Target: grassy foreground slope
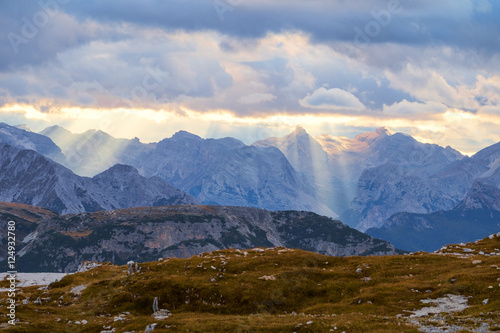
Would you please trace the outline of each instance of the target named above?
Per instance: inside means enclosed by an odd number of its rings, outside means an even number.
[[[436,254],[420,253],[401,256],[367,257],[333,257],[297,250],[279,248],[246,250],[224,250],[184,259],[167,259],[156,262],[140,263],[130,276],[126,266],[103,265],[88,271],[69,275],[41,290],[36,287],[23,288],[18,294],[17,317],[21,320],[14,328],[3,322],[0,329],[6,328],[11,332],[99,332],[144,332],[147,325],[158,323],[154,332],[341,332],[418,332],[426,327],[449,327],[453,324],[460,332],[487,331],[500,331],[500,236],[493,236],[475,243],[449,246]],[[446,295],[461,295],[466,299],[468,308],[460,312],[415,317],[413,311],[434,305],[421,303],[421,300],[451,297]],[[155,297],[159,299],[159,309],[169,309],[171,315],[164,320],[153,317],[152,305]],[[0,307],[1,313],[5,313],[5,302]],[[0,298],[6,298],[5,293],[0,293]]]

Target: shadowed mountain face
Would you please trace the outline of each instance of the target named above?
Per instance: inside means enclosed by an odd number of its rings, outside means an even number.
[[[210,204],[258,207],[273,210],[284,210],[289,209],[313,211],[327,215],[334,215],[326,206],[318,202],[312,187],[290,164],[284,155],[276,148],[266,148],[247,146],[241,142],[232,138],[204,140],[197,136],[182,131],[177,133],[171,138],[160,141],[144,163],[139,168],[146,175],[157,175],[173,185],[185,191],[194,196],[203,203]]]
[[[0,251],[0,262],[8,257],[8,240],[8,233],[9,221],[14,221],[15,232],[14,231],[17,248],[18,250],[30,240],[25,236],[33,235],[40,222],[53,218],[57,216],[54,212],[40,208],[23,204],[0,202],[0,229],[6,231],[1,233],[0,234],[0,244],[2,244]],[[2,271],[6,271],[10,270],[6,267],[2,267]]]
[[[137,140],[116,139],[99,130],[76,135],[57,126],[42,131],[63,145],[63,153],[73,152],[72,158],[62,157],[64,163],[76,162],[75,167],[88,172],[112,165],[109,169],[91,178],[78,176],[68,169],[26,147],[54,155],[60,154],[58,148],[46,137],[3,124],[0,128],[0,140],[11,142],[21,149],[1,143],[0,200],[38,205],[62,213],[108,210],[115,208],[197,203],[265,208],[278,211],[290,209],[312,211],[331,216],[337,211],[344,211],[340,219],[360,230],[368,230],[372,235],[389,240],[401,248],[412,250],[434,250],[443,244],[471,240],[496,231],[498,227],[499,195],[500,143],[487,148],[470,157],[464,157],[452,148],[420,143],[410,136],[380,128],[374,132],[361,134],[353,139],[323,135],[314,138],[301,128],[282,138],[270,138],[248,146],[235,139],[204,139],[184,131],[154,144],[142,144]]]
[[[148,206],[170,204],[188,204],[197,203],[196,199],[179,190],[174,188],[158,177],[146,178],[140,175],[133,167],[117,165],[93,178],[82,177],[75,175],[72,171],[32,150],[21,150],[5,144],[0,144],[0,201],[23,203],[43,207],[59,213],[70,213],[85,212],[136,206]]]
[[[423,250],[428,251],[434,251],[444,245],[451,243],[470,242],[483,237],[488,234],[492,234],[500,231],[500,168],[498,168],[488,177],[476,179],[466,197],[453,210],[436,212],[428,214],[399,213],[391,216],[381,228],[368,229],[367,234],[390,241],[398,247],[411,251]]]
[[[327,135],[312,137],[301,128],[297,128],[295,132],[282,138],[271,138],[257,142],[255,146],[276,146],[285,154],[295,168],[303,173],[314,186],[318,197],[336,212],[342,213],[341,219],[350,225],[362,230],[379,225],[394,213],[402,211],[419,212],[431,212],[442,209],[450,209],[462,199],[465,193],[456,191],[451,193],[445,185],[433,179],[434,174],[463,158],[461,154],[448,147],[444,148],[434,145],[420,143],[411,137],[400,133],[393,134],[385,128],[380,128],[373,132],[361,134],[352,139]]]
[[[59,163],[65,163],[65,158],[61,151],[61,149],[47,136],[31,132],[31,131],[8,125],[4,123],[0,123],[0,143],[4,143],[19,149],[28,149],[33,150]]]
[[[155,260],[161,257],[189,257],[202,252],[228,248],[274,247],[279,246],[302,249],[335,256],[394,254],[398,252],[390,243],[376,239],[346,226],[339,221],[312,213],[292,211],[271,212],[266,210],[245,207],[199,206],[187,206],[149,207],[72,215],[58,216],[40,223],[28,242],[20,251],[19,269],[23,271],[75,271],[83,260],[110,261],[119,264],[123,264],[130,260],[139,261]]]
[[[335,215],[328,207],[320,202],[309,182],[292,167],[284,155],[276,148],[263,148],[247,146],[240,141],[230,138],[205,140],[182,130],[170,138],[151,144],[143,144],[136,140],[116,139],[100,131],[88,131],[82,134],[74,134],[60,127],[54,126],[40,132],[49,136],[62,147],[68,161],[65,165],[78,173],[92,175],[117,163],[134,166],[142,175],[147,177],[158,176],[174,186],[189,193],[203,203],[210,204],[247,206],[278,210],[289,209],[308,210],[331,216]]]
[[[71,160],[76,163],[75,168],[95,171],[119,163],[133,165],[144,177],[156,176],[197,198],[201,203],[210,204],[261,207],[273,210],[299,209],[313,211],[331,216],[341,212],[341,220],[361,231],[380,227],[394,215],[400,213],[428,214],[441,211],[451,211],[464,199],[474,185],[477,191],[493,191],[486,183],[474,183],[477,179],[490,177],[500,165],[500,144],[486,148],[472,157],[464,157],[452,148],[420,143],[408,135],[393,133],[384,128],[357,136],[353,139],[324,135],[313,137],[300,127],[284,138],[269,138],[248,146],[232,138],[206,140],[192,134],[182,131],[157,143],[145,145],[136,140],[116,139],[100,131],[90,131],[77,135],[58,127],[51,127],[42,132],[63,145],[63,152],[74,151]],[[90,211],[102,208],[146,204],[142,202],[131,203],[131,198],[111,199],[102,194],[99,200],[94,196],[85,199],[84,209]],[[109,182],[98,177],[108,188],[117,190]],[[21,133],[16,127],[12,132]]]

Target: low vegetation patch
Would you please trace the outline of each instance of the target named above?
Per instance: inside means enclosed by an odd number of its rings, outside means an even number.
[[[7,326],[5,318],[2,328],[9,328],[9,332],[98,332],[115,330],[115,332],[143,332],[147,326],[156,323],[155,332],[191,331],[196,332],[417,332],[424,327],[444,327],[459,326],[465,333],[482,327],[491,331],[500,330],[500,254],[500,237],[494,236],[475,243],[450,246],[438,253],[416,253],[408,255],[377,257],[331,257],[305,251],[281,248],[240,250],[225,250],[207,253],[187,259],[168,259],[128,266],[102,265],[81,273],[71,274],[45,288],[33,287],[23,288],[17,295],[18,305],[16,314],[20,321],[14,326]],[[437,313],[424,308],[439,307],[440,302],[452,302],[457,299],[465,305],[457,308],[457,312]],[[167,316],[152,316],[155,297],[159,309],[166,309]],[[7,298],[4,291],[0,298]],[[0,306],[5,310],[5,303]]]

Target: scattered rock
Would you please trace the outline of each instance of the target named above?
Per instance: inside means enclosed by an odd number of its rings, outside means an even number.
[[[255,248],[251,250],[253,251],[260,252],[264,252],[264,249],[260,248]]]
[[[129,261],[128,263],[127,261],[128,271],[128,275],[132,275],[131,274],[140,272],[141,268],[138,265],[138,263],[136,263],[133,261]]]
[[[73,294],[77,295],[81,295],[81,294],[87,287],[87,285],[77,285],[79,286],[72,287],[70,291]]]
[[[157,323],[153,323],[153,324],[148,325],[145,330],[144,333],[148,333],[153,332],[158,324]]]
[[[159,311],[158,301],[158,297],[154,297],[153,306],[153,313],[155,313]]]
[[[437,306],[431,307],[425,307],[421,309],[414,311],[410,317],[421,317],[426,316],[430,314],[434,314],[456,312],[463,311],[468,307],[467,300],[466,296],[448,294],[444,297],[436,299],[427,299],[421,300],[422,303],[429,304],[434,304]]]
[[[127,318],[125,318],[125,314],[121,313],[123,314],[118,315],[120,316],[115,316],[114,318],[114,322],[119,321],[123,321]]]
[[[276,277],[272,275],[268,276],[269,275],[264,275],[264,276],[257,278],[259,279],[269,281],[269,280],[273,281],[276,280]]]
[[[102,263],[90,261],[85,261],[81,263],[77,270],[77,272],[84,272],[89,271],[97,267],[102,266]]]
[[[158,320],[163,320],[168,318],[171,316],[171,312],[169,310],[165,309],[161,309],[152,314],[153,317]]]

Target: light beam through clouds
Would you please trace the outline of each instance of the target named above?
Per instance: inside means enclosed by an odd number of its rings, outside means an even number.
[[[157,141],[182,129],[207,137],[233,136],[249,144],[264,137],[285,135],[300,124],[312,134],[353,135],[382,126],[413,135],[423,141],[451,146],[465,153],[471,153],[500,140],[498,128],[500,121],[500,5],[488,0],[440,1],[379,0],[370,2],[362,1],[222,1],[222,17],[211,1],[192,0],[186,1],[91,1],[43,0],[39,2],[25,1],[4,1],[0,5],[0,120],[13,124],[26,123],[36,131],[56,123],[78,133],[93,128],[105,130],[118,137],[138,137],[145,141]]]

